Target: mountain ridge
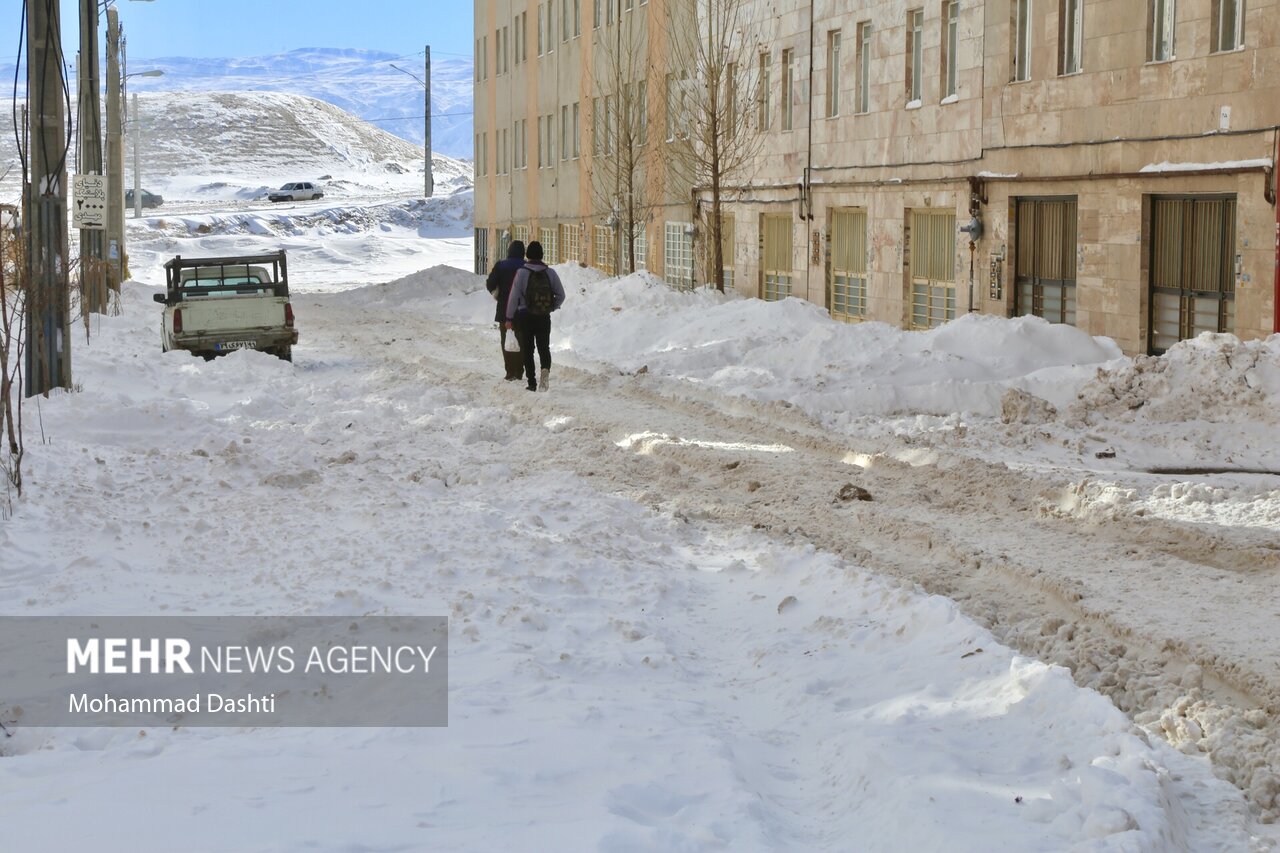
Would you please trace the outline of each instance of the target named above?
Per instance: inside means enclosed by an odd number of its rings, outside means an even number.
[[[161,70],[164,77],[134,77],[128,81],[129,93],[190,92],[278,92],[308,96],[334,105],[419,146],[424,142],[424,89],[412,75],[393,69],[392,62],[421,78],[423,53],[405,56],[368,49],[307,47],[276,54],[226,58],[180,57],[130,58],[129,67],[136,71]],[[432,55],[432,150],[462,160],[473,155],[473,66],[470,59]],[[14,65],[0,63],[0,79],[14,79]]]

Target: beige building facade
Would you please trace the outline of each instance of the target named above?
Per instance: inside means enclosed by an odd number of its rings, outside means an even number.
[[[797,296],[821,304],[837,318],[925,329],[974,310],[1008,317],[1030,313],[1113,338],[1129,353],[1157,353],[1202,331],[1228,331],[1248,340],[1280,331],[1280,235],[1275,174],[1280,118],[1280,0],[892,0],[815,3],[745,0],[751,21],[742,73],[768,79],[759,103],[744,104],[760,137],[750,168],[732,178],[725,211],[726,278],[741,292],[769,299]],[[487,267],[512,235],[555,235],[555,258],[627,270],[616,194],[598,191],[608,154],[592,135],[597,112],[608,127],[609,50],[628,15],[642,21],[647,133],[636,236],[637,263],[679,285],[708,278],[700,253],[706,188],[681,186],[667,168],[679,143],[680,99],[669,95],[669,2],[552,0],[552,16],[568,10],[570,37],[539,58],[533,23],[528,26],[529,58],[509,72],[493,51],[513,49],[502,29],[547,13],[520,0],[487,0],[477,6],[477,267]],[[563,115],[569,156],[553,150],[537,170],[533,127],[560,129]],[[511,170],[511,135],[527,120],[529,167]]]

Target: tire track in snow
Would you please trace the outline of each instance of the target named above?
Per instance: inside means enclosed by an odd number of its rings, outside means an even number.
[[[332,306],[320,297],[310,303],[315,340],[368,325],[378,357],[404,364],[403,382],[466,386],[481,404],[505,408],[538,430],[555,417],[560,425],[545,434],[546,459],[653,507],[680,516],[754,527],[790,543],[807,542],[890,577],[952,599],[1013,648],[1071,669],[1078,683],[1101,691],[1135,719],[1185,751],[1207,751],[1221,772],[1246,792],[1268,820],[1280,816],[1280,673],[1275,650],[1233,640],[1242,636],[1266,636],[1272,621],[1260,606],[1247,613],[1239,603],[1274,600],[1275,552],[1257,537],[1211,537],[1171,520],[1122,518],[1094,525],[1056,510],[1067,481],[885,438],[862,442],[829,433],[786,405],[758,403],[651,376],[621,376],[597,365],[565,366],[565,355],[553,370],[553,393],[533,395],[500,379],[496,335],[401,312],[391,324],[383,311]],[[1231,572],[1220,595],[1205,597],[1206,576],[1261,564],[1263,571]],[[666,434],[686,442],[638,442],[639,450],[619,448],[618,442],[641,433]],[[874,500],[845,502],[835,497],[847,482],[869,490]],[[932,450],[935,463],[915,466],[895,459],[920,457]],[[786,445],[789,453],[751,452],[750,445]],[[715,441],[741,448],[710,448],[687,440]],[[865,467],[848,464],[856,452]]]

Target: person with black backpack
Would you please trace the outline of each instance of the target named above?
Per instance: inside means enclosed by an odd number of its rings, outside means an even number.
[[[517,381],[523,378],[523,358],[519,351],[508,351],[506,339],[509,326],[505,325],[506,313],[506,305],[516,273],[524,266],[525,246],[524,241],[516,239],[509,244],[506,258],[496,263],[487,278],[486,287],[496,301],[495,312],[495,321],[498,325],[500,333],[500,348],[503,352],[506,381]]]
[[[506,328],[514,330],[520,344],[528,391],[548,390],[551,361],[549,338],[551,327],[551,313],[561,307],[565,298],[565,292],[557,273],[542,262],[543,248],[539,241],[533,241],[528,244],[526,252],[527,261],[515,275],[506,309]],[[534,349],[536,345],[542,371],[536,380],[534,371]]]

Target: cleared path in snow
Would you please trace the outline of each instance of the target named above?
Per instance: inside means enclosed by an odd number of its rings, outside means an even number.
[[[863,444],[829,433],[786,406],[762,404],[644,375],[623,377],[608,368],[556,366],[552,394],[530,395],[517,383],[500,382],[496,335],[424,319],[413,312],[383,313],[339,297],[307,303],[313,352],[349,347],[382,325],[381,357],[406,364],[406,381],[431,386],[467,386],[485,404],[506,408],[531,427],[556,419],[558,432],[547,439],[547,462],[607,481],[611,488],[683,517],[715,519],[765,529],[785,541],[809,543],[952,599],[1014,648],[1069,667],[1079,683],[1103,691],[1124,710],[1188,751],[1208,750],[1219,769],[1273,817],[1280,802],[1280,739],[1274,715],[1280,707],[1280,649],[1268,641],[1279,613],[1271,612],[1280,552],[1264,530],[1225,537],[1170,520],[1121,518],[1091,525],[1058,509],[1071,496],[1067,480],[929,451],[881,437]],[[867,489],[872,501],[843,500],[838,496],[848,483]]]

